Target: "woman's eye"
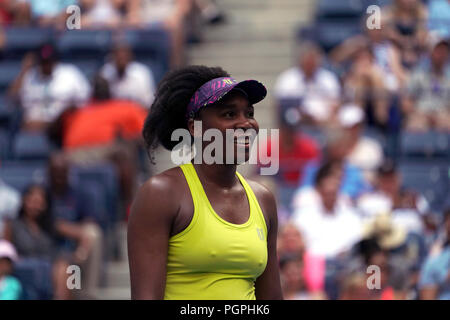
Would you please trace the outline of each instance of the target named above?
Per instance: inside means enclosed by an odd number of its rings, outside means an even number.
[[[254,116],[254,111],[249,111],[248,113],[248,117],[253,118]]]
[[[232,111],[227,111],[229,112],[225,112],[224,115],[224,116],[229,118],[234,116],[236,114]]]

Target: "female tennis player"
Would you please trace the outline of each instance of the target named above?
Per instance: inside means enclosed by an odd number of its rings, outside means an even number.
[[[223,300],[282,299],[276,250],[277,224],[277,212],[274,197],[266,188],[257,183],[243,178],[236,170],[237,164],[211,164],[190,162],[168,170],[152,177],[141,186],[132,205],[128,228],[128,250],[132,299]],[[171,151],[179,142],[170,140],[173,130],[184,128],[194,135],[194,121],[201,121],[203,131],[216,127],[224,136],[227,129],[258,130],[258,124],[254,117],[254,105],[266,96],[266,88],[255,80],[238,82],[222,69],[202,66],[191,66],[168,73],[159,85],[153,105],[144,125],[143,136],[148,147],[152,148],[159,144]],[[247,139],[243,143],[235,141],[235,146],[241,143],[248,160],[250,147]],[[203,148],[208,144],[203,141]]]

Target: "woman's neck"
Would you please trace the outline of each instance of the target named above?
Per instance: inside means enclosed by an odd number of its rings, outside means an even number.
[[[237,165],[217,164],[210,164],[212,165],[204,164],[193,164],[198,174],[210,183],[212,183],[220,187],[226,188],[230,188],[234,186],[237,182],[236,171]]]

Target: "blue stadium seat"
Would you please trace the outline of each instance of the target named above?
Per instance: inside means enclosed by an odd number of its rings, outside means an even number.
[[[0,94],[0,128],[7,128],[11,119],[11,118],[13,111],[12,106],[11,108],[11,103],[7,97],[6,94]]]
[[[60,35],[57,40],[57,47],[62,58],[95,58],[101,60],[106,53],[110,50],[112,38],[112,32],[109,30],[69,30]]]
[[[317,21],[325,21],[325,20],[338,18],[358,20],[365,13],[366,7],[366,0],[338,0],[340,1],[332,0],[319,0],[317,4],[316,15]]]
[[[447,161],[436,161],[406,160],[400,160],[399,166],[399,170],[402,175],[403,186],[421,193],[429,202],[432,209],[436,211],[441,211],[446,200],[450,195],[449,189],[450,185],[449,175],[450,166]]]
[[[430,131],[431,132],[421,133],[403,132],[400,137],[401,157],[427,157],[431,158],[436,157],[448,157],[450,154],[450,146],[449,135],[446,133],[441,133]]]
[[[150,69],[153,75],[155,83],[156,86],[161,80],[165,74],[168,70],[160,60],[150,59],[141,58],[137,60],[137,61],[144,64],[145,65]]]
[[[339,20],[334,20],[319,22],[311,26],[301,27],[297,35],[299,40],[303,41],[307,40],[316,42],[325,52],[329,52],[333,48],[347,39],[361,33],[360,25],[345,19],[337,19]]]
[[[24,259],[20,259],[14,266],[13,274],[20,282],[22,286],[22,295],[21,300],[47,300],[52,299],[53,294],[52,283],[52,266],[49,260],[33,258],[26,258]]]
[[[62,62],[69,63],[74,65],[85,75],[88,80],[92,80],[98,71],[100,67],[100,61],[96,59],[63,59]]]
[[[6,37],[5,52],[6,57],[17,60],[22,58],[23,54],[27,52],[36,50],[40,46],[51,41],[54,34],[54,32],[52,29],[42,28],[10,27],[6,27],[5,30]]]
[[[15,136],[13,144],[13,154],[15,159],[22,160],[43,160],[47,159],[51,151],[51,146],[47,136],[43,134],[35,133],[20,132]]]
[[[70,174],[78,188],[85,188],[86,190],[90,190],[92,197],[89,197],[90,204],[87,204],[93,208],[92,209],[94,216],[104,229],[108,229],[115,224],[117,217],[117,202],[119,195],[118,174],[114,165],[108,163],[104,163],[88,167],[72,167]]]
[[[0,178],[6,183],[17,190],[22,191],[30,184],[42,184],[46,182],[47,177],[46,164],[45,162],[25,161],[2,161],[0,164]]]
[[[7,158],[9,151],[9,135],[7,131],[5,130],[0,129],[0,160],[3,160]]]
[[[19,73],[21,69],[21,61],[16,61],[6,60],[0,62],[0,92],[4,92],[9,87],[12,82],[17,76]]]
[[[164,73],[168,70],[170,58],[170,39],[167,31],[161,28],[151,28],[153,29],[139,30],[129,30],[125,31],[125,40],[132,48],[136,56],[137,60],[150,60],[155,61],[162,66]]]

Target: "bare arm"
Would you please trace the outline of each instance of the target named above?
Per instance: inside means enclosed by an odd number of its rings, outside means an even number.
[[[258,200],[262,209],[269,221],[268,228],[268,237],[267,241],[268,249],[268,259],[265,271],[258,278],[255,284],[256,298],[258,300],[282,300],[283,298],[281,287],[277,253],[276,249],[277,247],[277,239],[278,223],[276,203],[275,199],[272,193],[264,187],[260,186],[257,192],[255,187],[254,189],[258,195]],[[256,184],[253,182],[252,187]]]
[[[170,185],[170,179],[163,176],[158,176],[152,178],[140,188],[131,208],[128,226],[128,255],[130,272],[131,288],[131,299],[153,299],[160,300],[164,298],[168,244],[173,220],[179,209],[178,201],[173,198],[175,193]]]

